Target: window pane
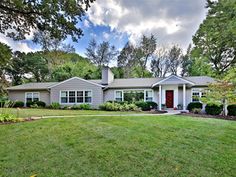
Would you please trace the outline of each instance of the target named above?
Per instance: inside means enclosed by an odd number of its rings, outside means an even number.
[[[28,98],[32,98],[32,93],[27,93],[26,96]]]
[[[33,98],[39,98],[39,93],[33,93]]]
[[[135,101],[144,101],[144,91],[142,90],[132,90],[128,91],[124,91],[124,101],[132,102]]]
[[[83,97],[77,97],[77,103],[83,103]]]
[[[122,101],[122,98],[116,98],[116,101]]]
[[[91,97],[85,97],[85,103],[91,103]]]
[[[85,96],[87,97],[91,97],[92,96],[91,91],[85,91]]]
[[[61,99],[61,103],[67,103],[67,97],[62,97]]]
[[[77,96],[79,97],[83,97],[83,91],[77,91]]]
[[[122,98],[122,91],[116,91],[116,98]]]
[[[198,102],[199,101],[199,97],[200,93],[195,91],[195,92],[192,93],[192,101],[194,102]]]
[[[67,91],[62,91],[61,93],[61,97],[67,97]]]
[[[69,97],[69,103],[75,103],[75,97]]]
[[[69,96],[75,96],[75,91],[69,91]]]
[[[26,102],[32,101],[32,98],[26,98]]]
[[[152,97],[152,91],[146,91],[146,97]]]

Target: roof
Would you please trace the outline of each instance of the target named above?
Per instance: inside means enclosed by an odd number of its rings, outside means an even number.
[[[158,77],[160,78],[136,78],[118,79],[114,79],[114,81],[107,86],[106,85],[107,90],[109,88],[148,88],[152,87],[152,85],[157,83],[167,78],[168,77],[162,78]],[[11,87],[7,88],[7,90],[35,90],[48,89],[54,86],[55,85],[57,85],[62,82],[44,82],[42,83],[29,83]],[[191,77],[183,77],[183,79],[185,79],[188,81],[192,82],[194,85],[195,86],[206,86],[211,83],[215,82],[216,81],[212,78],[207,76],[195,76]],[[88,80],[88,82],[92,82],[92,83],[101,85],[101,80]]]
[[[59,82],[43,82],[39,83],[28,83],[16,86],[8,87],[7,90],[42,90],[47,89],[51,86],[56,84]]]

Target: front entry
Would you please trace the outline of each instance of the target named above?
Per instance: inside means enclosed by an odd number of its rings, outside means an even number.
[[[173,90],[166,90],[166,107],[169,108],[173,108],[174,106],[173,107],[174,99],[174,94]]]

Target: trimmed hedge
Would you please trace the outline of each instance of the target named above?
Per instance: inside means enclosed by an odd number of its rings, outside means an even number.
[[[14,108],[20,108],[24,107],[24,102],[20,101],[15,101],[13,105]]]
[[[236,104],[232,105],[229,105],[227,108],[229,117],[230,116],[236,116]]]
[[[42,101],[39,101],[35,102],[39,107],[46,107],[46,103]]]
[[[207,104],[205,108],[206,113],[210,115],[218,115],[222,112],[223,108],[222,104],[221,106],[212,104]]]
[[[197,108],[198,109],[202,109],[203,107],[202,103],[198,102],[190,102],[187,107],[187,111],[188,109],[191,113],[193,110],[193,109]]]
[[[105,103],[100,105],[99,107],[101,110],[112,111],[138,111],[138,107],[134,104],[130,103],[132,104],[121,104],[114,102],[107,102]]]

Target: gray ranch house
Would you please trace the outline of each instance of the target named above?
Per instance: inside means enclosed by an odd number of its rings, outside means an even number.
[[[54,102],[57,102],[63,106],[68,106],[70,105],[88,103],[94,108],[98,108],[99,105],[107,101],[113,100],[120,101],[128,101],[132,100],[135,101],[140,100],[157,102],[159,111],[164,106],[167,108],[179,108],[185,110],[189,102],[198,102],[200,97],[204,97],[204,89],[211,83],[216,81],[212,78],[207,76],[185,77],[180,77],[173,75],[163,78],[138,78],[114,79],[114,76],[109,67],[104,67],[102,71],[102,80],[86,80],[78,77],[74,77],[64,81],[60,82],[29,83],[7,88],[10,100],[15,101],[17,100],[25,102],[30,101],[35,101],[39,100],[44,102],[48,105]]]

